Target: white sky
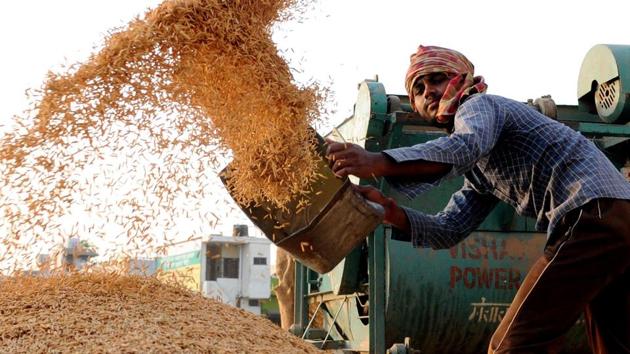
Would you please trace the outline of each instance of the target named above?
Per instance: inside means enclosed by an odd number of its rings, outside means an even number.
[[[490,92],[523,101],[550,93],[559,104],[576,104],[576,85],[580,66],[585,54],[593,45],[601,43],[630,44],[630,29],[627,18],[630,2],[626,0],[572,1],[478,1],[321,0],[300,23],[285,24],[274,37],[281,49],[291,49],[295,54],[293,64],[304,71],[304,76],[332,83],[331,87],[336,94],[337,112],[332,117],[332,124],[338,123],[351,114],[358,82],[377,74],[389,93],[404,94],[403,81],[409,57],[419,44],[451,47],[465,54],[476,65],[476,74],[485,76]],[[3,2],[0,7],[0,124],[25,108],[24,89],[39,86],[48,70],[57,68],[60,64],[84,59],[110,28],[120,26],[161,2],[153,0],[22,0]]]
[[[551,94],[558,104],[576,104],[576,83],[582,59],[591,46],[599,43],[630,44],[630,28],[627,24],[630,2],[625,0],[527,1],[442,1],[392,0],[386,1],[362,0],[320,0],[304,21],[283,26],[290,31],[274,36],[280,48],[292,48],[295,54],[295,65],[304,70],[305,75],[324,81],[333,80],[332,88],[337,94],[338,113],[332,118],[335,123],[350,115],[358,82],[377,74],[389,93],[405,93],[402,83],[409,56],[420,43],[451,47],[464,53],[476,66],[476,74],[485,76],[490,92],[521,100]],[[0,57],[0,119],[5,119],[25,108],[23,90],[40,85],[47,70],[56,68],[67,59],[74,62],[85,57],[110,28],[123,25],[129,20],[161,2],[153,0],[19,0],[0,4],[0,40],[2,51]]]

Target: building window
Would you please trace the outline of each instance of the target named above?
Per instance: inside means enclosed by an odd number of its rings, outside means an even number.
[[[267,263],[267,259],[264,257],[254,257],[253,260],[253,264],[256,265],[266,265]]]
[[[216,281],[218,277],[221,277],[221,249],[219,246],[213,245],[208,244],[206,251],[206,281]]]
[[[223,258],[223,278],[238,278],[239,276],[239,259],[237,258]]]
[[[254,307],[259,306],[259,300],[257,299],[249,299],[248,304],[250,307]]]

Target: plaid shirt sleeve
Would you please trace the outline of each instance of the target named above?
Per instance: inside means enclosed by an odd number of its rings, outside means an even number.
[[[498,114],[499,108],[485,95],[474,95],[459,108],[455,117],[453,134],[410,147],[404,147],[382,151],[382,152],[397,162],[416,161],[421,160],[445,163],[453,165],[451,172],[438,181],[428,184],[408,177],[402,178],[387,177],[387,181],[394,187],[411,199],[431,187],[438,184],[442,180],[457,175],[462,175],[470,170],[479,159],[490,152],[498,140],[505,123],[504,114]]]
[[[453,195],[444,210],[434,215],[430,215],[411,209],[403,207],[410,224],[411,233],[410,237],[414,247],[430,247],[434,249],[450,248],[469,235],[485,218],[493,209],[499,201],[496,197],[488,193],[481,193],[474,189],[470,182],[466,179],[463,187]]]

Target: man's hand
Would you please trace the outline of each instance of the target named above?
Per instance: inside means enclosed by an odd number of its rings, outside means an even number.
[[[397,204],[393,198],[386,197],[376,188],[369,186],[352,185],[353,189],[360,194],[366,199],[383,206],[385,213],[383,222],[391,225],[406,233],[410,233],[410,225],[406,214]]]
[[[370,178],[383,176],[392,163],[387,157],[381,153],[368,152],[363,148],[355,144],[336,142],[327,138],[327,156],[331,163],[332,172],[339,177],[345,177],[349,175],[353,175],[362,178]]]

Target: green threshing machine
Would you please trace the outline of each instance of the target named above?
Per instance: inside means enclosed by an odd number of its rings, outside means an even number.
[[[378,224],[378,213],[353,199],[346,182],[336,180],[327,169],[327,177],[316,186],[310,211],[292,214],[267,207],[242,206],[244,210],[269,238],[297,258],[295,270],[295,304],[293,333],[320,347],[348,352],[391,353],[441,353],[476,354],[485,352],[490,337],[502,318],[529,268],[542,253],[547,235],[535,231],[533,219],[521,217],[508,205],[501,203],[467,239],[448,250],[416,249],[410,243],[393,240],[394,228]],[[548,96],[524,103],[571,127],[593,141],[627,177],[630,173],[630,46],[597,45],[587,53],[579,73],[577,106],[556,105]],[[383,85],[375,80],[360,82],[353,116],[336,128],[346,141],[359,143],[372,152],[422,143],[445,135],[444,131],[425,124],[412,110],[407,96],[387,94]],[[401,204],[432,214],[441,211],[451,197],[462,185],[463,178],[450,180],[410,201],[399,194],[383,179],[360,179],[352,182],[375,186]],[[578,321],[568,334],[565,345],[568,353],[587,353],[583,321]],[[352,215],[338,205],[351,205]],[[305,245],[312,252],[304,252]]]
[[[489,338],[499,323],[529,268],[542,253],[547,235],[535,231],[533,219],[522,217],[506,204],[497,206],[476,231],[459,244],[448,250],[415,249],[410,243],[392,240],[393,228],[381,225],[331,271],[321,275],[297,262],[295,274],[295,300],[294,333],[312,341],[319,347],[371,353],[413,353],[485,353]],[[579,73],[577,106],[556,105],[547,97],[525,103],[569,126],[591,139],[630,180],[630,46],[597,45],[587,53]],[[412,111],[406,95],[387,94],[383,85],[376,81],[366,80],[360,84],[353,115],[337,128],[346,140],[360,143],[370,152],[422,143],[444,135],[444,131],[426,125]],[[411,201],[399,194],[383,180],[363,179],[357,183],[375,186],[401,204],[430,213],[438,213],[464,181],[460,178],[446,182]],[[583,324],[579,321],[566,338],[566,349],[574,353],[587,353]]]

